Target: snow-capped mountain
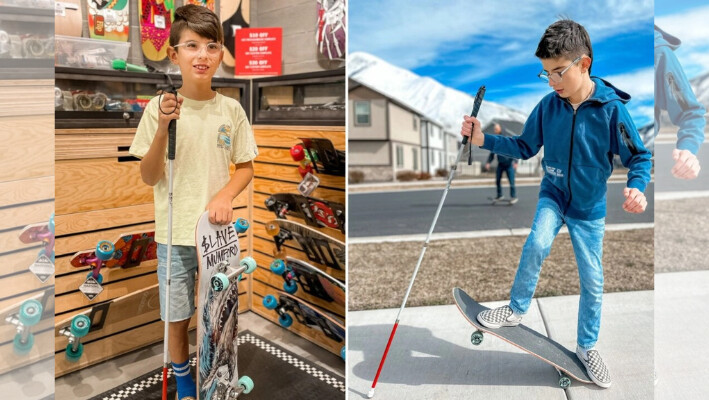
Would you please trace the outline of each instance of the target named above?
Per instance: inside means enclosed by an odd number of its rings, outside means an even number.
[[[692,85],[695,94],[698,100],[709,110],[709,72],[704,73],[690,80],[690,84]]]
[[[460,128],[463,115],[469,115],[473,108],[474,96],[445,86],[437,81],[428,77],[422,77],[410,71],[393,65],[373,55],[363,52],[356,52],[348,55],[348,61],[347,68],[349,77],[371,88],[404,104],[428,118],[440,123],[448,130],[456,133]],[[528,115],[497,103],[484,100],[481,106],[478,117],[484,126],[493,120],[500,121],[514,121],[524,124]]]

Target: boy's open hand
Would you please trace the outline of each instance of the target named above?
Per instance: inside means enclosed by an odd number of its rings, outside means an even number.
[[[636,213],[638,214],[644,212],[647,206],[647,201],[645,196],[642,192],[635,188],[631,188],[625,187],[623,193],[626,199],[622,206],[625,211],[631,213]]]
[[[466,115],[462,124],[461,135],[470,137],[472,131],[472,138],[470,139],[471,143],[478,146],[482,146],[484,143],[484,135],[481,129],[481,125],[480,121],[473,117]]]
[[[700,166],[698,158],[688,150],[684,150],[674,149],[672,155],[673,159],[675,163],[671,171],[672,175],[679,179],[685,179],[689,180],[697,177],[700,170]]]
[[[220,192],[211,200],[206,209],[209,211],[209,220],[211,224],[226,225],[232,223],[233,216],[232,199],[230,199],[228,195],[225,195]]]
[[[170,121],[174,119],[174,120],[178,120],[180,115],[181,106],[183,102],[184,98],[177,98],[175,94],[165,92],[162,95],[162,101],[159,106],[160,106],[159,113],[159,126],[160,130],[166,131]]]

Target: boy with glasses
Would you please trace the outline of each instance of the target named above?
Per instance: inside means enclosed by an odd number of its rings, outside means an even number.
[[[251,127],[244,111],[238,101],[221,95],[211,89],[211,82],[222,60],[224,35],[218,17],[204,6],[187,5],[177,9],[170,33],[169,60],[180,67],[183,84],[176,95],[164,93],[152,99],[145,109],[130,150],[131,154],[141,159],[141,177],[145,183],[154,187],[156,238],[158,245],[158,274],[162,320],[169,318],[169,351],[177,382],[178,400],[196,399],[196,385],[190,374],[188,346],[188,326],[195,309],[195,279],[198,263],[194,238],[195,225],[203,211],[208,210],[211,224],[231,224],[233,217],[232,201],[246,188],[253,176],[252,161],[258,154]],[[173,194],[174,214],[169,314],[163,308],[166,298],[168,179],[166,172],[168,125],[171,120],[178,120]],[[235,164],[235,171],[230,178],[229,172],[231,163]]]
[[[597,385],[606,388],[611,386],[610,374],[599,353],[595,348],[600,328],[603,281],[602,253],[605,224],[607,181],[613,169],[613,154],[619,154],[623,165],[629,168],[623,210],[632,213],[642,213],[648,204],[643,193],[650,179],[651,153],[646,150],[624,105],[631,97],[604,80],[590,75],[593,57],[590,39],[582,25],[570,20],[561,20],[549,26],[540,40],[535,55],[542,62],[543,70],[538,76],[555,91],[543,98],[531,113],[519,137],[482,134],[480,122],[476,118],[465,116],[461,132],[462,136],[471,136],[472,143],[494,152],[516,158],[529,159],[545,146],[543,164],[545,175],[541,183],[538,204],[531,231],[524,245],[512,289],[509,305],[480,313],[478,317],[480,323],[490,328],[518,325],[530,306],[544,259],[549,255],[552,243],[563,224],[567,225],[573,246],[580,279],[580,296],[577,331],[577,356],[584,364],[590,377]]]

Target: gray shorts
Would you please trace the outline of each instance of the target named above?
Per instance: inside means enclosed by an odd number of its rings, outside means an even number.
[[[195,283],[198,266],[197,254],[195,246],[182,246],[172,245],[172,259],[170,291],[170,307],[169,322],[176,322],[185,320],[191,318],[195,311]],[[165,302],[167,267],[167,245],[158,243],[157,253],[158,259],[158,274],[160,298],[161,318],[164,322],[166,320],[165,311]]]

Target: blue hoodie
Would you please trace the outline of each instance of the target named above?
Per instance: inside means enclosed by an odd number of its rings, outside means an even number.
[[[650,179],[651,154],[645,147],[624,105],[630,100],[630,96],[602,79],[592,76],[595,86],[594,94],[574,111],[568,100],[553,92],[545,96],[531,113],[524,126],[522,134],[516,138],[485,134],[483,148],[515,158],[530,159],[544,146],[544,157],[542,161],[545,175],[541,183],[540,196],[552,199],[558,204],[562,213],[574,219],[593,220],[606,216],[606,185],[613,169],[613,155],[618,154],[624,166],[629,167],[627,187],[644,191]]]
[[[663,31],[655,25],[654,37],[655,93],[655,136],[660,128],[660,112],[666,109],[673,124],[679,127],[676,149],[688,150],[694,154],[698,152],[700,146],[704,139],[705,120],[704,115],[706,111],[702,104],[698,102],[678,60],[673,51],[677,49],[681,43],[679,39]]]

